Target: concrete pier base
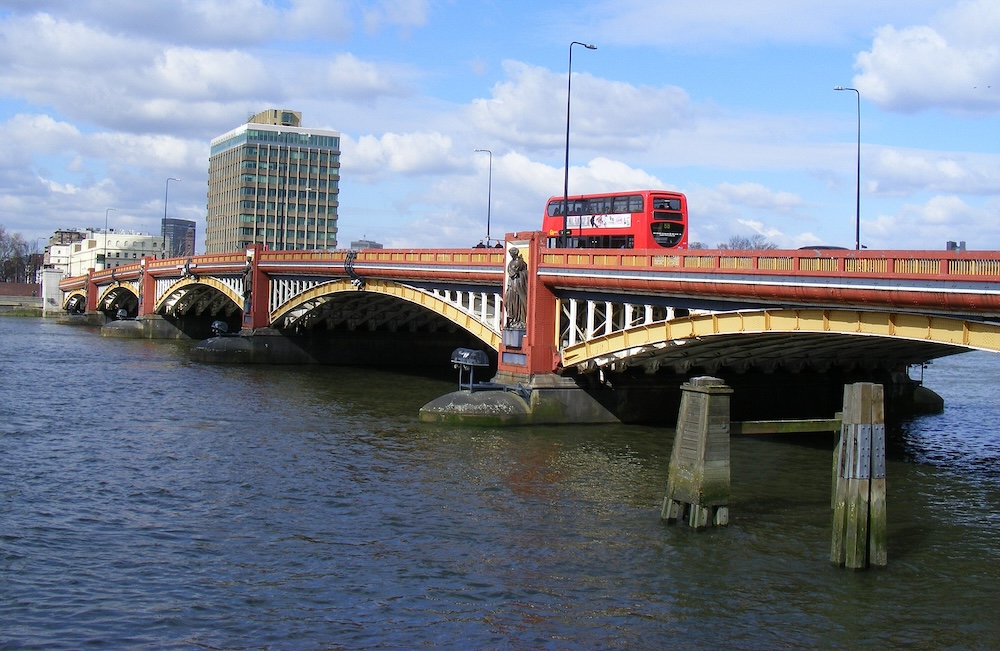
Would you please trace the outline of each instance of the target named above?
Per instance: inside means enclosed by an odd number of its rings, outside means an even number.
[[[733,391],[720,379],[712,377],[696,377],[681,386],[682,394],[677,426],[669,469],[667,489],[660,517],[668,522],[685,521],[693,528],[701,529],[711,525],[728,526],[729,514],[728,504],[730,493],[730,397]]]
[[[853,569],[864,569],[870,565],[887,566],[886,472],[883,385],[867,383],[845,385],[843,421],[840,441],[834,456],[833,526],[830,562]]]
[[[175,325],[160,315],[144,315],[133,319],[126,319],[107,321],[101,328],[101,337],[118,338],[165,339],[190,339],[188,335]]]
[[[236,335],[213,337],[196,344],[190,351],[192,359],[199,362],[221,364],[313,364],[318,361],[305,349],[289,338],[272,329],[259,329],[250,333],[243,333]]]
[[[78,313],[69,313],[63,310],[62,313],[53,317],[58,324],[67,325],[91,327],[100,327],[107,323],[108,319],[104,313],[100,312],[92,312],[84,314]]]
[[[578,424],[619,423],[619,419],[596,400],[572,379],[552,374],[535,375],[526,382],[517,382],[518,378],[498,374],[491,384],[506,386],[510,389],[460,390],[435,399],[420,409],[418,417],[421,422],[432,422],[462,425],[495,426],[553,424]]]

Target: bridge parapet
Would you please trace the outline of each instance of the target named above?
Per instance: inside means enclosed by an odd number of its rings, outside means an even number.
[[[701,300],[709,310],[788,307],[882,309],[927,314],[975,316],[985,318],[1000,318],[1000,252],[938,251],[765,251],[698,250],[685,252],[573,250],[545,249],[538,272],[557,295],[597,293],[622,303],[641,295],[643,303],[654,297],[682,298],[695,308]]]
[[[915,277],[1000,278],[1000,251],[861,251],[825,249],[769,250],[742,251],[736,250],[696,250],[664,252],[660,250],[640,250],[546,249],[541,260],[543,266],[584,266],[666,269],[711,270],[720,271],[752,271],[803,274]]]

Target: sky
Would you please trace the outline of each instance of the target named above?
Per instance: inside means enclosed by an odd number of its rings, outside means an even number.
[[[1000,249],[1000,1],[974,0],[597,0],[0,0],[0,226],[40,247],[55,229],[105,227],[158,234],[163,215],[198,222],[197,252],[204,251],[209,142],[263,109],[301,110],[304,126],[342,133],[339,245],[366,238],[393,248],[460,248],[510,232],[539,230],[547,197],[562,194],[566,171],[567,83],[571,78],[568,191],[573,194],[635,189],[669,189],[687,194],[691,241],[713,247],[734,237],[760,236],[781,248],[855,245],[857,187],[860,178],[860,244],[870,249],[943,250],[947,241],[964,241],[969,250]]]

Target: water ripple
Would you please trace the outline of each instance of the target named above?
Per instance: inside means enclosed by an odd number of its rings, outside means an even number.
[[[700,533],[658,520],[672,440],[670,432],[638,427],[467,429],[419,424],[415,417],[418,406],[453,388],[446,382],[350,369],[210,367],[189,362],[184,343],[103,340],[96,333],[36,320],[0,319],[5,350],[0,371],[0,587],[0,649],[76,649],[87,647],[142,649],[624,649],[990,647],[1000,641],[990,597],[999,581],[1000,498],[998,412],[990,392],[1000,379],[981,355],[944,360],[928,369],[928,384],[941,381],[947,412],[908,422],[889,465],[890,567],[879,572],[851,573],[829,566],[831,449],[779,440],[733,440],[731,527]]]

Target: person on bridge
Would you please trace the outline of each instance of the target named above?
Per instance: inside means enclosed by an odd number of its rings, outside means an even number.
[[[506,291],[504,297],[504,307],[506,314],[506,328],[513,329],[525,329],[527,306],[527,264],[521,256],[517,248],[512,247],[509,251],[510,259],[507,268],[508,278]]]

